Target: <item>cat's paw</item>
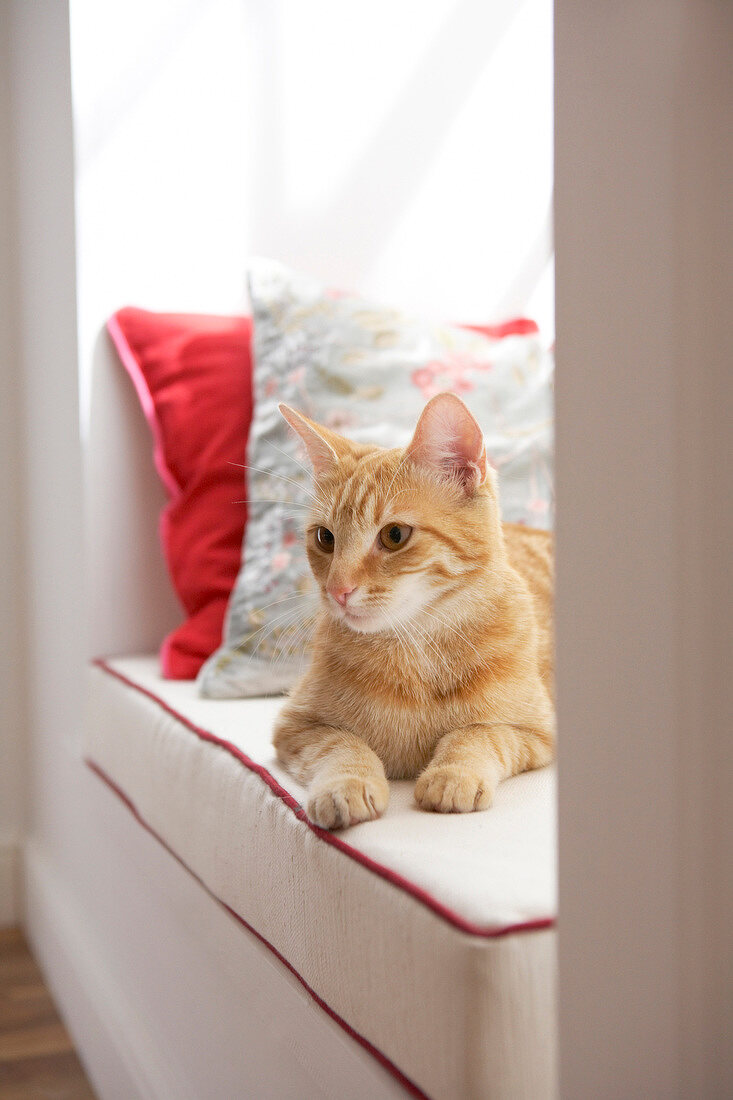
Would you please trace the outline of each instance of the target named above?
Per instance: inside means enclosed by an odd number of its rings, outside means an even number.
[[[385,778],[375,777],[364,778],[352,776],[343,776],[331,780],[327,783],[312,790],[307,806],[308,817],[316,824],[325,829],[333,830],[343,828],[379,817],[386,810],[389,799],[389,786]]]
[[[430,765],[418,778],[415,788],[415,798],[421,809],[445,813],[457,812],[461,813],[487,809],[491,806],[497,784],[495,780],[469,772],[456,765]]]

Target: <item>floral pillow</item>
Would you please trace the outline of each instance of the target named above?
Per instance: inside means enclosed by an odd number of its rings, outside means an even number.
[[[223,644],[198,674],[202,695],[224,698],[277,693],[288,689],[302,669],[317,599],[304,548],[304,527],[312,479],[303,447],[279,414],[278,402],[284,402],[354,440],[392,447],[407,444],[423,404],[433,395],[446,389],[461,395],[484,429],[488,455],[499,475],[504,520],[549,528],[552,520],[552,357],[530,322],[484,330],[428,323],[352,296],[333,296],[317,283],[273,263],[260,263],[249,275],[254,324],[254,415],[250,431],[246,475],[249,517],[244,540],[242,567],[228,606]]]

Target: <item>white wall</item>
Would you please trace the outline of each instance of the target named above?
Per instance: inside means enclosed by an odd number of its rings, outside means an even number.
[[[24,823],[26,717],[24,705],[24,608],[25,574],[23,566],[24,545],[19,426],[20,397],[15,316],[17,301],[14,230],[14,211],[10,149],[12,124],[7,26],[8,8],[0,10],[0,200],[0,283],[5,290],[0,296],[0,517],[0,669],[0,927],[18,922],[21,910],[20,885],[20,847]]]
[[[553,313],[549,221],[552,181],[551,0],[375,0],[366,8],[336,0],[127,0],[123,3],[71,0],[75,121],[81,362],[85,372],[97,331],[110,312],[129,301],[151,308],[223,311],[243,308],[247,257],[267,254],[322,278],[327,283],[458,320],[486,320],[529,309],[551,328]]]
[[[558,648],[560,755],[560,984],[561,1094],[564,1100],[733,1097],[733,657],[731,551],[733,544],[731,413],[733,406],[733,219],[733,6],[700,0],[607,4],[556,0],[556,107]]]
[[[19,635],[14,639],[12,618],[1,623],[5,642],[20,642],[27,725],[25,742],[28,800],[27,829],[71,884],[84,856],[84,804],[77,794],[81,769],[77,743],[82,723],[84,640],[84,599],[82,547],[82,475],[78,412],[72,145],[68,51],[68,23],[65,5],[18,0],[3,7],[12,113],[7,148],[12,193],[11,314],[14,353],[9,364],[17,386],[10,460],[15,480],[14,493],[21,501],[19,537],[23,552],[22,565],[13,581],[23,601]],[[8,772],[10,786],[19,780]]]

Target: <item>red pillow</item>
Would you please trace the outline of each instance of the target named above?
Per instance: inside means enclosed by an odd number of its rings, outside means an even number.
[[[160,519],[161,542],[173,585],[188,618],[162,642],[160,654],[162,674],[169,679],[194,679],[204,661],[220,646],[227,603],[239,571],[247,508],[243,501],[245,481],[243,468],[252,414],[252,318],[156,313],[130,307],[118,311],[108,322],[108,331],[134,384],[153,435],[155,464],[170,499]],[[466,326],[496,337],[537,331],[535,323],[524,318],[493,326]]]
[[[244,465],[252,411],[252,318],[153,313],[130,307],[118,311],[108,322],[108,331],[134,384],[153,435],[155,464],[170,499],[161,515],[160,536],[171,579],[187,617],[162,643],[160,657],[163,676],[173,679],[194,679],[202,663],[220,645],[227,602],[241,565],[241,549],[246,518]]]

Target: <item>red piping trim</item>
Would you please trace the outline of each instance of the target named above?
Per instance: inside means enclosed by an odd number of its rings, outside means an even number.
[[[339,837],[315,825],[297,802],[264,767],[256,763],[233,744],[197,726],[149,690],[130,679],[115,669],[103,658],[93,659],[92,664],[116,678],[127,686],[150,699],[201,739],[219,746],[227,751],[248,769],[258,775],[278,798],[288,806],[299,820],[321,840],[336,848],[380,877],[410,895],[445,921],[463,932],[485,938],[497,938],[508,935],[543,930],[555,927],[555,918],[542,918],[499,927],[487,928],[469,921],[443,904],[423,889],[349,845]]]
[[[112,791],[124,804],[138,823],[159,842],[166,851],[199,883],[209,896],[223,908],[254,936],[291,972],[321,1009],[370,1054],[402,1085],[409,1094],[421,1100],[431,1099],[420,1089],[385,1055],[368,1040],[354,1029],[319,996],[296,969],[270,942],[233,909],[214,894],[201,879],[142,817],[133,803],[128,797],[100,767],[87,758],[85,763]]]

